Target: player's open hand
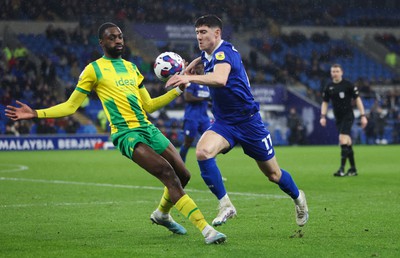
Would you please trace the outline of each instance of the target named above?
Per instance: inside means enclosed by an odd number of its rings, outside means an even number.
[[[166,86],[167,87],[180,87],[182,90],[186,88],[190,84],[189,80],[188,80],[186,75],[174,75],[167,81]]]
[[[16,101],[16,102],[20,107],[13,106],[9,105],[7,105],[5,111],[5,115],[12,120],[16,121],[17,120],[26,119],[30,119],[36,117],[37,117],[37,113],[27,105],[19,101]]]

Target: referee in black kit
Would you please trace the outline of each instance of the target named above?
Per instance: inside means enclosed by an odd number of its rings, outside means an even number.
[[[320,123],[324,128],[326,125],[326,117],[329,101],[332,101],[333,110],[336,121],[336,125],[339,132],[339,142],[341,149],[341,159],[340,168],[333,175],[338,177],[347,176],[358,176],[354,158],[354,154],[352,146],[351,129],[355,118],[353,113],[352,100],[354,99],[357,107],[360,113],[361,121],[361,127],[364,129],[368,122],[365,113],[364,107],[357,88],[354,84],[347,80],[343,79],[343,70],[340,64],[333,64],[330,70],[332,81],[326,85],[322,95],[323,101],[321,107],[321,114]],[[347,158],[349,159],[350,167],[346,174],[344,170]]]

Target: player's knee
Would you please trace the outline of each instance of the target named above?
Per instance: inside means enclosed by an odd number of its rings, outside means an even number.
[[[206,149],[201,147],[197,147],[199,148],[196,148],[196,156],[197,160],[205,160],[209,159],[213,157],[211,153],[212,152],[210,152]]]
[[[266,177],[267,177],[269,181],[276,183],[278,183],[280,179],[281,175],[281,172],[278,167],[278,169],[273,169],[269,168],[267,169],[263,169],[262,171]]]
[[[186,168],[183,173],[180,173],[178,177],[179,177],[180,180],[183,187],[185,187],[189,181],[191,177],[191,174],[190,173]]]
[[[281,175],[282,174],[277,172],[279,171],[274,171],[272,172],[267,174],[267,179],[268,177],[269,181],[276,183],[278,183],[280,179]]]

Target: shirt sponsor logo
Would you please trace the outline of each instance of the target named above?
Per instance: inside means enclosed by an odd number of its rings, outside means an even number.
[[[197,95],[199,96],[197,97],[208,98],[210,95],[211,94],[207,91],[198,91]]]
[[[131,79],[125,79],[121,77],[119,80],[115,80],[116,86],[134,86],[135,84],[135,80]]]
[[[224,60],[225,59],[225,55],[223,51],[216,53],[215,56],[217,60]]]

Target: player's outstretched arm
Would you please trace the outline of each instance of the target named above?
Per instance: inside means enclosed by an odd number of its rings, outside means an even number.
[[[75,90],[67,101],[57,105],[44,109],[33,110],[27,105],[23,103],[18,101],[16,103],[21,106],[19,107],[12,106],[8,105],[5,111],[7,117],[13,120],[30,119],[35,117],[42,118],[57,118],[67,116],[72,114],[76,112],[76,111],[83,102],[87,96],[86,94],[82,93],[77,90]]]
[[[183,85],[179,87],[177,87],[160,96],[152,99],[149,93],[145,87],[140,88],[139,91],[142,101],[144,109],[146,112],[151,113],[167,105],[181,94],[185,88]]]
[[[37,117],[37,112],[31,108],[27,105],[19,101],[16,101],[16,102],[19,106],[20,107],[9,105],[8,104],[5,110],[5,115],[12,120],[17,121],[15,120],[30,119]]]
[[[230,64],[226,63],[219,63],[214,66],[214,70],[213,72],[201,75],[181,75],[175,74],[167,81],[166,86],[168,87],[170,86],[175,87],[181,85],[186,85],[191,82],[199,84],[206,85],[210,87],[223,87],[226,85],[231,69]]]

